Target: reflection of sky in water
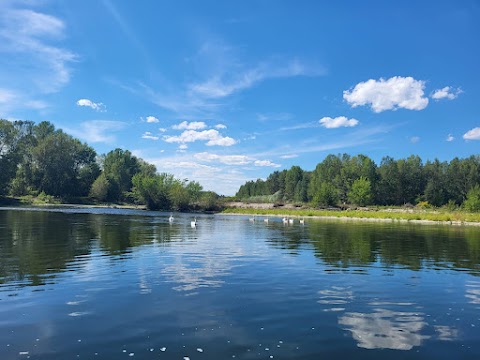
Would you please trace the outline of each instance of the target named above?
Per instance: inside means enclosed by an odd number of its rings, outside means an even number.
[[[480,305],[480,282],[476,281],[467,281],[466,286],[466,292],[465,296],[471,304]]]
[[[373,312],[368,314],[355,312],[348,312],[339,318],[339,324],[343,326],[352,333],[353,338],[357,341],[357,346],[368,349],[381,349],[410,350],[415,346],[419,346],[423,341],[431,337],[420,333],[427,324],[425,321],[422,313],[403,311],[394,311],[381,308],[376,308]]]
[[[332,305],[332,307],[328,307],[323,310],[326,311],[342,311],[346,309],[342,306],[349,303],[354,298],[353,293],[350,289],[350,287],[333,286],[329,289],[320,290],[318,293],[320,296],[320,300],[318,300],[318,303],[326,305]]]

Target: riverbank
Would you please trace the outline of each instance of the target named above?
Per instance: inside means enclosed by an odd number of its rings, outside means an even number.
[[[469,213],[461,211],[449,211],[414,209],[392,208],[373,208],[351,209],[344,210],[338,209],[315,209],[288,207],[274,207],[273,204],[251,204],[238,206],[234,206],[230,202],[221,214],[230,215],[253,215],[269,217],[283,217],[329,219],[352,221],[398,222],[407,223],[456,225],[480,226],[480,213]]]

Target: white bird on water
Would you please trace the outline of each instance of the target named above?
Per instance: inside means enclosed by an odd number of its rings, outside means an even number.
[[[283,217],[282,220],[283,224],[288,224],[288,217]]]
[[[255,222],[256,218],[255,220],[255,215],[253,215],[253,218],[249,218],[249,221],[254,222]]]
[[[303,217],[302,219],[299,220],[300,224],[304,225],[305,221]]]
[[[168,220],[169,220],[169,223],[173,223],[174,219],[173,215],[171,213],[170,216]]]
[[[196,216],[192,222],[191,220],[191,227],[194,228],[197,226],[197,221]]]
[[[269,218],[267,216],[265,219],[264,217],[264,222],[267,223],[269,222]]]
[[[290,218],[289,220],[288,218],[289,224],[293,224],[294,223],[294,219],[292,218]]]

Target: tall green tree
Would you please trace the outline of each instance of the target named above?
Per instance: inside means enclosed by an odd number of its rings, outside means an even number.
[[[363,206],[371,204],[373,199],[373,195],[371,183],[367,178],[362,176],[358,179],[354,181],[348,194],[348,197],[351,203],[356,204],[360,206]]]

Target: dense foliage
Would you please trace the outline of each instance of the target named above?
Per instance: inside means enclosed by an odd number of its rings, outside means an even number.
[[[235,197],[244,200],[274,197],[276,201],[296,202],[300,203],[309,202],[316,206],[332,206],[341,204],[370,205],[400,205],[421,203],[425,205],[456,207],[463,205],[467,211],[480,211],[480,155],[473,156],[463,159],[455,158],[449,162],[428,161],[424,164],[420,157],[412,155],[406,159],[396,160],[390,157],[384,157],[378,167],[372,159],[364,155],[351,156],[347,154],[341,155],[329,155],[311,172],[305,171],[296,165],[288,170],[276,171],[263,180],[250,181],[241,186]]]
[[[34,123],[30,121],[18,121],[12,122],[0,119],[0,196],[35,196],[46,199],[53,197],[66,201],[74,200],[82,197],[100,202],[120,202],[144,204],[150,209],[175,210],[185,210],[196,208],[211,210],[218,208],[219,195],[209,192],[203,192],[200,183],[177,180],[173,175],[164,173],[158,175],[156,167],[135,156],[128,150],[116,149],[98,157],[93,148],[58,129],[48,122]]]

